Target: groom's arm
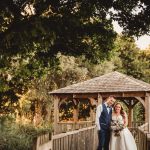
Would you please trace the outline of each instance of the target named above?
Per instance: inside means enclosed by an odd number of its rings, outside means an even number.
[[[100,127],[99,120],[102,110],[102,105],[101,104],[97,106],[96,113],[95,123],[97,127],[98,130],[100,130]]]

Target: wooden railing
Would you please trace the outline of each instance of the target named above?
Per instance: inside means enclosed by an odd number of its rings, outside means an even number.
[[[52,150],[52,137],[51,133],[47,133],[45,134],[44,134],[40,136],[39,136],[34,140],[33,147],[32,149],[35,150]]]
[[[35,140],[34,147],[33,145],[33,150],[96,150],[98,143],[98,139],[96,126],[92,126],[90,127],[84,128],[77,130],[68,132],[55,135],[45,134],[41,136],[40,136],[36,139]]]
[[[56,135],[54,135],[52,139],[53,141],[53,150],[96,150],[97,145],[98,143],[97,134],[97,130],[95,126],[91,126],[93,127],[89,127],[81,129],[75,131],[71,131],[69,132]]]
[[[148,123],[143,124],[142,126],[138,127],[138,131],[139,141],[138,146],[138,150],[149,150],[150,149],[149,144],[150,140],[149,142],[148,135],[149,135],[148,130]]]
[[[134,125],[136,126],[134,127],[129,128],[129,129],[131,132],[135,140],[137,145],[137,149],[140,150],[150,150],[150,134],[148,132],[148,123],[142,124],[144,125],[138,126],[142,123],[135,123]]]
[[[96,150],[98,143],[98,139],[96,126],[95,125],[93,126],[80,129],[81,126],[82,128],[82,124],[79,124],[79,126],[72,126],[72,124],[71,123],[71,127],[79,127],[79,129],[77,128],[71,128],[71,130],[75,129],[77,130],[71,131],[67,131],[69,132],[53,135],[49,134],[45,134],[38,137],[35,141],[34,145],[33,150]],[[135,139],[137,146],[138,150],[150,150],[150,133],[148,133],[148,124],[145,124],[139,127],[135,127],[129,128],[132,134]]]
[[[132,128],[137,128],[145,123],[144,121],[140,122],[132,122],[131,125]]]
[[[55,131],[54,130],[54,134],[64,133],[70,131],[72,131],[84,128],[89,127],[91,127],[93,125],[92,121],[83,121],[79,122],[76,122],[78,123],[72,122],[59,122]]]

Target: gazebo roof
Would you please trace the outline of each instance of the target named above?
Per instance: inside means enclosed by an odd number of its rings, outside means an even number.
[[[50,92],[50,94],[66,94],[89,93],[103,93],[108,92],[106,93],[117,92],[149,92],[150,90],[150,84],[126,75],[116,71],[114,72],[110,72],[112,73],[105,74],[99,77],[94,78],[86,81],[75,84]]]

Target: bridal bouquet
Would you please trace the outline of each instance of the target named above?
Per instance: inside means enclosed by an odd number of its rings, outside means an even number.
[[[122,129],[123,131],[124,127],[123,123],[118,120],[112,120],[111,123],[111,128],[110,126],[111,130],[116,134],[113,135],[117,136],[120,136],[120,133]]]

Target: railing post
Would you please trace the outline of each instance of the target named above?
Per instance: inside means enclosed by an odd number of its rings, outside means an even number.
[[[150,150],[150,133],[148,133],[147,136],[147,150]]]
[[[54,133],[56,134],[58,132],[58,128],[59,116],[59,98],[55,96],[54,99]]]
[[[37,150],[37,141],[38,137],[36,137],[33,139],[33,143],[32,150]]]
[[[146,117],[145,120],[146,118],[146,122],[148,122],[148,132],[150,132],[150,94],[148,93],[146,93],[145,101],[146,105],[145,111],[146,113]]]

